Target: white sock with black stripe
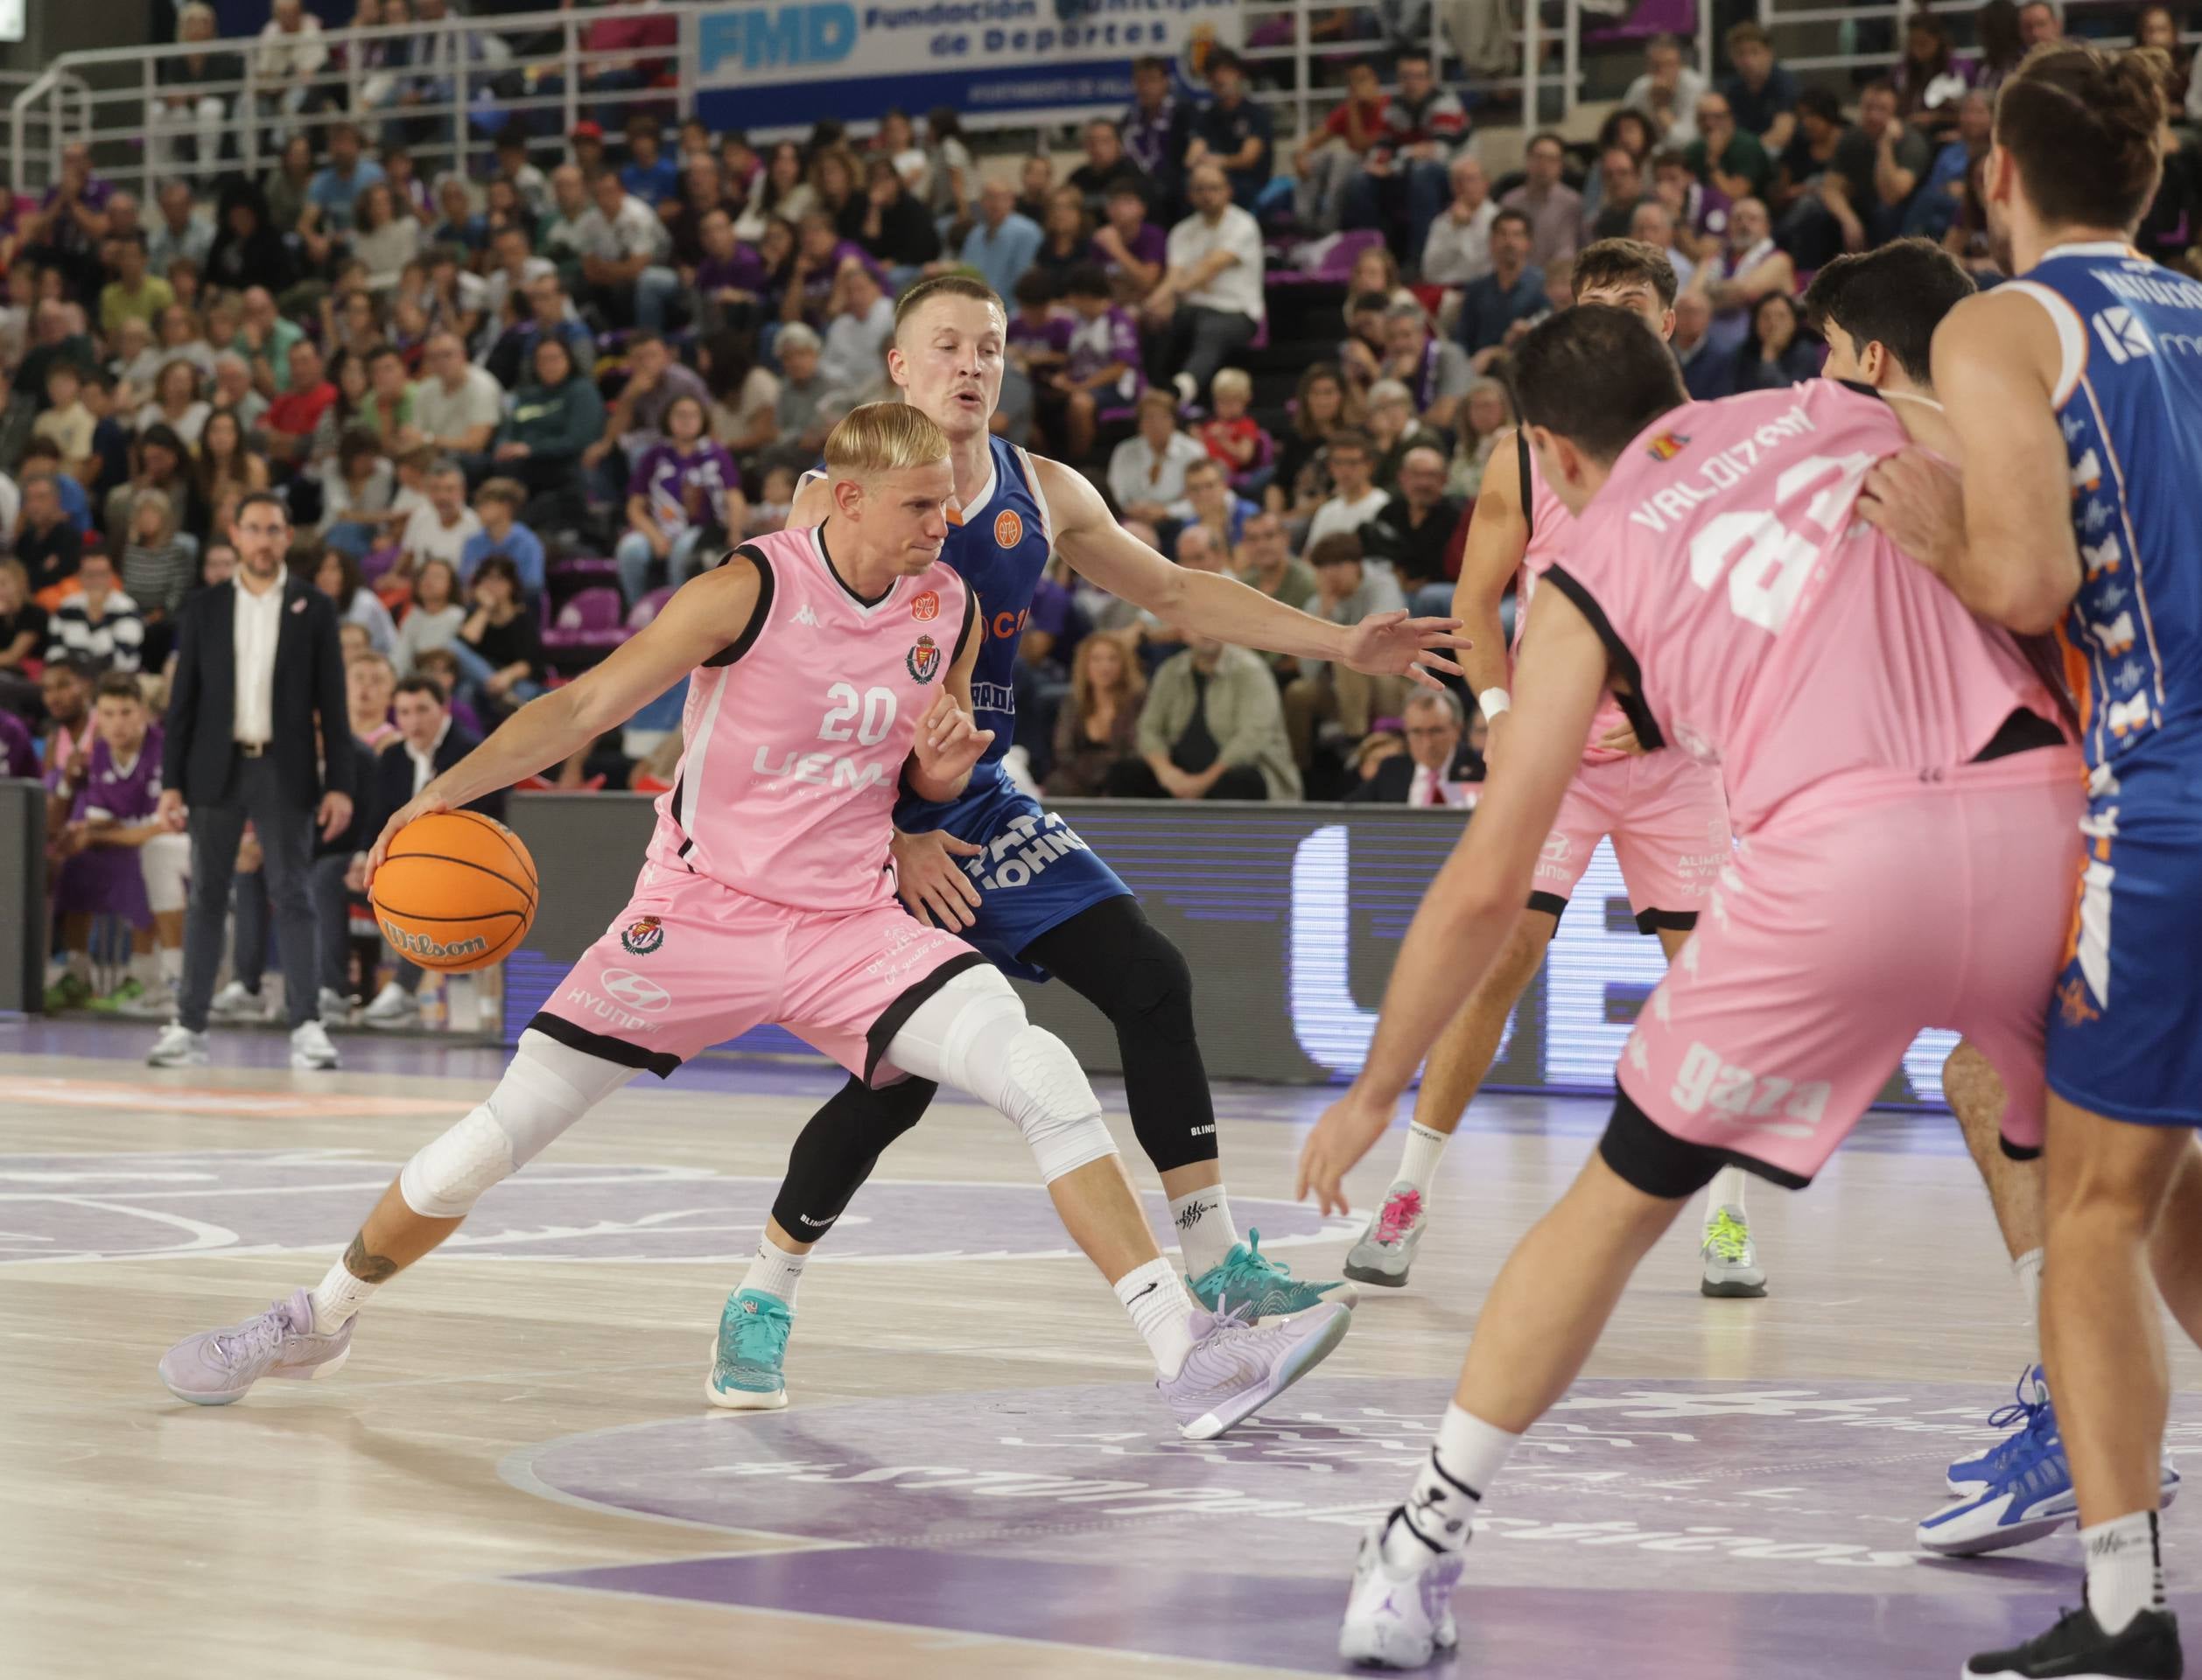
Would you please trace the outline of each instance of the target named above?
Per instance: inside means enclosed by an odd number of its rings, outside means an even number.
[[[1430,1454],[1420,1472],[1413,1491],[1387,1529],[1384,1543],[1385,1562],[1396,1569],[1427,1562],[1431,1556],[1462,1550],[1471,1536],[1474,1512],[1520,1437],[1483,1422],[1455,1404],[1448,1406]]]

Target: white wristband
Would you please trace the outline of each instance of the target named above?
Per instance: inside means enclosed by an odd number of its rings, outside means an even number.
[[[1478,706],[1487,723],[1494,721],[1511,709],[1511,697],[1507,690],[1502,688],[1493,687],[1482,691],[1478,697]]]

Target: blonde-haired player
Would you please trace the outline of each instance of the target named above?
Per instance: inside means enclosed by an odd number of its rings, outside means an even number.
[[[908,796],[895,809],[894,856],[904,900],[919,917],[958,930],[1001,969],[1030,980],[1055,976],[1097,1005],[1115,1026],[1133,1131],[1162,1180],[1194,1293],[1210,1306],[1240,1302],[1258,1316],[1302,1311],[1342,1286],[1301,1281],[1260,1253],[1255,1232],[1240,1238],[1224,1189],[1213,1107],[1194,1028],[1191,971],[1172,941],[1149,921],[1127,886],[1061,819],[1017,788],[999,767],[1015,730],[1015,659],[1035,585],[1052,553],[1101,587],[1194,635],[1424,680],[1458,669],[1442,651],[1458,645],[1453,621],[1384,613],[1347,627],[1301,613],[1224,575],[1175,566],[1124,530],[1080,472],[1015,447],[989,430],[1003,380],[1006,311],[983,281],[951,273],[920,282],[901,298],[887,368],[907,402],[941,425],[951,444],[957,522],[943,556],[985,605],[985,637],[971,675],[976,718],[994,737],[965,790],[954,801]],[[918,1081],[884,1089],[851,1080],[799,1137],[747,1289],[789,1289],[805,1255],[838,1218],[883,1149],[922,1116],[930,1092]],[[1221,752],[1209,767],[1175,770],[1175,796],[1202,798],[1226,763]],[[826,514],[826,486],[812,479],[797,496],[790,522],[814,522]]]
[[[1062,1043],[1028,1022],[1007,981],[960,939],[912,919],[896,900],[887,859],[890,812],[901,784],[935,800],[959,794],[991,739],[969,714],[978,604],[941,556],[953,485],[947,438],[916,410],[881,403],[853,410],[827,439],[824,522],[757,539],[677,592],[651,625],[577,681],[532,702],[390,819],[369,858],[370,872],[403,825],[426,812],[455,808],[560,760],[688,676],[683,756],[628,905],[552,992],[490,1097],[410,1160],[326,1278],[235,1329],[188,1337],[162,1361],[162,1378],[179,1396],[206,1405],[235,1401],[259,1378],[323,1376],[349,1355],[352,1318],[376,1287],[450,1236],[481,1196],[642,1070],[665,1076],[689,1057],[766,1022],[779,1022],[872,1085],[915,1077],[954,1083],[997,1107],[1024,1133],[1070,1233],[1112,1283],[1154,1354],[1162,1394],[1188,1436],[1215,1435],[1275,1396],[1336,1347],[1349,1322],[1342,1306],[1266,1327],[1198,1311],[1156,1249],[1083,1072]],[[721,1345],[784,1345],[791,1312],[781,1297],[747,1291],[730,1303]],[[784,1405],[776,1356],[751,1368],[720,1359],[710,1383],[720,1404]],[[663,1000],[645,1010],[621,1002],[641,993]]]

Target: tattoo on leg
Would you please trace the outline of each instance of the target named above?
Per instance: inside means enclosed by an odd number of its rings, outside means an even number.
[[[396,1275],[399,1269],[396,1263],[383,1256],[367,1253],[363,1230],[354,1237],[344,1255],[344,1265],[350,1274],[361,1281],[373,1284],[381,1284]]]

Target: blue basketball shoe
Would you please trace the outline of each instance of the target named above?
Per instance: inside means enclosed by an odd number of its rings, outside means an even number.
[[[1971,1495],[2000,1480],[2006,1462],[2030,1433],[2043,1427],[2054,1433],[2055,1421],[2043,1368],[2037,1363],[2023,1373],[2016,1386],[2015,1402],[1989,1414],[1988,1426],[2011,1432],[2004,1439],[1978,1452],[1953,1462],[1946,1471],[1946,1486],[1953,1495]]]
[[[2037,1369],[2028,1374],[2037,1399],[2027,1398],[2028,1381],[2022,1380],[2018,1405],[1995,1415],[2000,1418],[2015,1410],[2023,1415],[2023,1426],[1988,1454],[1951,1466],[1953,1485],[1960,1469],[1988,1477],[1919,1524],[1916,1538],[1919,1548],[1940,1556],[1969,1557],[2009,1549],[2047,1536],[2076,1519],[2078,1508],[2054,1411]],[[2160,1504],[2166,1508],[2176,1498],[2181,1479],[2167,1461],[2161,1471]]]
[[[1227,1299],[1232,1314],[1251,1323],[1269,1318],[1295,1315],[1326,1301],[1350,1307],[1358,1300],[1358,1292],[1351,1284],[1337,1281],[1316,1283],[1295,1279],[1287,1267],[1259,1253],[1259,1230],[1250,1230],[1246,1242],[1231,1246],[1224,1260],[1187,1284],[1200,1304],[1212,1314],[1221,1313]]]
[[[715,1343],[713,1366],[707,1382],[707,1397],[712,1405],[733,1410],[769,1410],[784,1408],[788,1400],[782,1371],[785,1351],[792,1324],[792,1313],[784,1300],[760,1291],[741,1288],[726,1300]]]

